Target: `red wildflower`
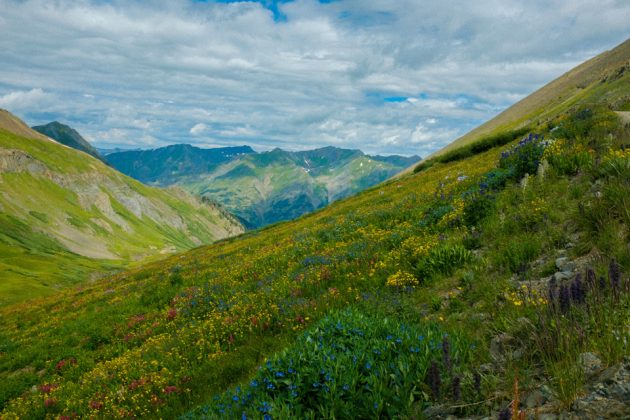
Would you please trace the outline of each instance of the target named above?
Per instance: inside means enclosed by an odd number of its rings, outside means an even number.
[[[40,392],[45,393],[49,393],[58,387],[58,385],[56,384],[40,384],[38,388]]]
[[[55,405],[57,401],[56,400],[52,398],[49,398],[44,401],[44,406],[45,408],[49,408]]]
[[[102,409],[104,405],[103,402],[99,401],[91,401],[89,405],[91,409],[97,410],[101,410]]]
[[[163,390],[163,391],[165,394],[178,393],[179,391],[178,387],[176,386],[166,386]]]
[[[228,340],[231,345],[235,340],[234,336],[232,335],[234,334],[230,334],[229,338],[228,339]]]
[[[177,315],[177,309],[175,308],[170,308],[167,314],[167,319],[170,320],[174,319]]]

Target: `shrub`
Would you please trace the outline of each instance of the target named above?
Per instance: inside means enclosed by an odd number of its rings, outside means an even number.
[[[289,418],[393,418],[406,415],[414,408],[427,406],[427,393],[437,394],[452,381],[450,371],[460,369],[461,364],[470,361],[470,346],[456,335],[445,338],[445,333],[435,326],[408,325],[377,315],[367,315],[353,308],[338,312],[334,312],[298,338],[294,345],[265,363],[248,385],[237,387],[213,398],[211,402],[188,414],[188,418],[209,417],[232,418]],[[430,366],[433,370],[430,382],[427,374]]]
[[[473,256],[472,252],[467,249],[463,246],[459,244],[453,245],[445,245],[431,249],[428,255],[417,264],[415,268],[415,273],[419,278],[428,279],[440,275],[451,275],[454,271],[472,260]]]
[[[509,171],[509,177],[515,180],[519,180],[526,174],[535,174],[544,152],[544,146],[542,143],[542,138],[537,135],[531,134],[524,138],[516,145],[510,149],[502,152],[499,164],[499,167]]]

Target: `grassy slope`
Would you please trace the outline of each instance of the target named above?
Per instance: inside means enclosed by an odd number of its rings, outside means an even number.
[[[578,66],[534,92],[488,121],[462,136],[438,151],[424,158],[426,160],[474,142],[484,137],[490,136],[503,132],[541,123],[568,108],[581,99],[593,97],[591,90],[596,89],[598,82],[603,78],[611,75],[627,62],[630,55],[630,39],[613,49],[600,54]],[[415,165],[403,171],[401,175],[410,173]],[[611,87],[607,85],[602,89],[610,94]],[[613,95],[618,100],[624,97],[617,92]],[[622,83],[618,88],[628,90]]]
[[[17,150],[29,155],[35,172],[12,168],[0,174],[0,250],[0,263],[3,268],[0,273],[0,304],[52,293],[61,288],[95,278],[101,273],[122,267],[130,262],[155,258],[165,248],[183,250],[224,237],[229,229],[239,233],[238,228],[216,209],[203,205],[184,193],[147,187],[114,171],[99,161],[83,154],[32,134],[26,129],[18,131],[31,138],[25,137],[0,129],[0,146],[4,151]],[[110,217],[89,202],[100,192],[106,194],[115,215]],[[141,218],[118,200],[123,198],[138,201],[145,214]],[[12,129],[20,127],[18,119]],[[111,217],[123,221],[118,225]],[[184,223],[183,227],[178,225],[180,218]]]
[[[264,391],[253,391],[253,401],[241,409],[285,418],[290,407],[310,407],[324,417],[334,410],[341,417],[351,417],[354,405],[367,401],[371,416],[415,413],[432,400],[458,406],[451,386],[459,376],[464,406],[458,413],[488,414],[512,401],[516,373],[522,390],[547,382],[558,402],[569,406],[585,381],[576,364],[578,353],[592,350],[609,366],[628,354],[628,331],[621,328],[628,317],[628,295],[595,288],[588,297],[592,305],[577,306],[548,323],[545,317],[554,313],[546,300],[546,290],[535,289],[538,279],[553,274],[557,249],[568,248],[569,258],[588,256],[597,276],[607,276],[610,258],[617,258],[626,274],[630,268],[628,204],[630,156],[619,151],[619,145],[630,142],[629,132],[619,127],[612,112],[592,105],[596,100],[615,101],[625,94],[629,73],[621,78],[591,87],[580,109],[558,111],[551,124],[534,128],[550,136],[549,128],[559,125],[565,136],[546,152],[551,166],[544,177],[531,177],[525,187],[518,184],[520,176],[486,195],[479,192],[504,174],[496,169],[502,147],[461,160],[433,166],[421,173],[383,184],[295,221],[276,225],[182,254],[34,303],[0,309],[4,327],[0,331],[0,405],[9,419],[14,414],[30,417],[74,413],[97,416],[150,415],[172,417],[208,400],[194,415],[226,411],[225,402],[244,397],[234,389],[216,402],[210,397],[240,382],[249,393],[248,378],[267,379]],[[329,355],[335,353],[335,342],[319,341],[327,353],[322,354],[315,344],[329,330],[363,332],[375,346],[390,346],[389,331],[441,331],[449,334],[452,360],[445,361],[443,344],[432,340],[415,359],[416,347],[406,341],[404,358],[399,348],[391,360],[373,355],[392,348],[361,348],[362,339],[348,341],[344,354],[352,354],[363,371],[330,370]],[[498,362],[482,374],[479,391],[474,383],[481,364],[490,362],[489,341],[499,333],[507,333],[521,357]],[[286,364],[297,370],[298,397],[274,397],[273,390],[288,391],[287,381],[274,370],[283,365],[282,375],[290,374]],[[437,397],[425,380],[432,359],[442,378],[441,397]],[[326,373],[349,389],[328,394]],[[290,363],[289,357],[305,353],[313,356]],[[386,390],[404,390],[405,402]],[[264,370],[256,369],[268,356],[273,358]],[[595,109],[595,114],[584,118],[584,108]],[[412,289],[392,287],[387,284],[405,284]],[[229,415],[240,418],[241,406]],[[351,306],[352,312],[337,312]]]

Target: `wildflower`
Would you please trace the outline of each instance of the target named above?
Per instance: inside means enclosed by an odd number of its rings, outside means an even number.
[[[498,420],[511,420],[512,418],[512,412],[510,407],[508,406],[499,412],[498,416]]]
[[[610,261],[609,268],[609,277],[611,286],[614,294],[617,296],[621,288],[621,276],[620,267],[614,258]]]
[[[447,336],[444,336],[442,343],[442,350],[444,366],[450,371],[448,372],[452,371],[452,366],[450,354],[450,343]]]
[[[594,289],[596,286],[596,282],[597,280],[595,272],[592,267],[588,267],[586,271],[586,278],[587,284],[589,289]]]
[[[452,383],[452,387],[453,397],[455,401],[457,401],[461,399],[461,377],[456,375],[453,379]]]
[[[57,401],[56,400],[52,398],[49,398],[45,400],[44,403],[45,408],[49,408],[55,405]]]
[[[440,393],[441,381],[439,369],[437,363],[434,361],[432,361],[428,371],[426,380],[432,392],[435,399],[439,399]]]
[[[561,312],[566,313],[569,309],[571,305],[571,297],[569,287],[565,284],[564,284],[560,287],[559,298],[559,304]]]
[[[167,313],[167,318],[168,320],[172,320],[176,318],[177,314],[178,313],[176,308],[171,308]]]
[[[575,303],[580,304],[585,302],[586,298],[586,294],[583,283],[581,279],[581,275],[579,272],[571,284],[570,288],[571,296],[571,300]]]
[[[163,389],[163,393],[167,394],[176,393],[179,391],[178,387],[174,386],[167,386]]]
[[[91,409],[96,410],[101,410],[104,406],[103,402],[99,401],[91,401],[89,405]]]

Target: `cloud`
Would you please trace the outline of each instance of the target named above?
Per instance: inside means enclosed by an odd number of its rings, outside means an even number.
[[[190,134],[194,136],[197,136],[203,133],[207,128],[207,127],[205,124],[201,123],[197,123],[189,130]]]
[[[370,153],[425,154],[444,145],[581,62],[629,37],[630,3],[622,0],[531,1],[495,0],[436,2],[365,0],[268,2],[264,1],[196,2],[185,0],[142,2],[86,0],[1,0],[0,33],[0,105],[18,113],[33,125],[57,119],[71,124],[98,145],[152,147],[178,142],[222,145],[249,144],[258,149],[281,147],[294,150],[331,145],[358,148]]]
[[[34,88],[27,91],[12,91],[0,97],[0,107],[12,110],[21,111],[44,106],[50,103],[51,95],[45,92],[40,88]]]

